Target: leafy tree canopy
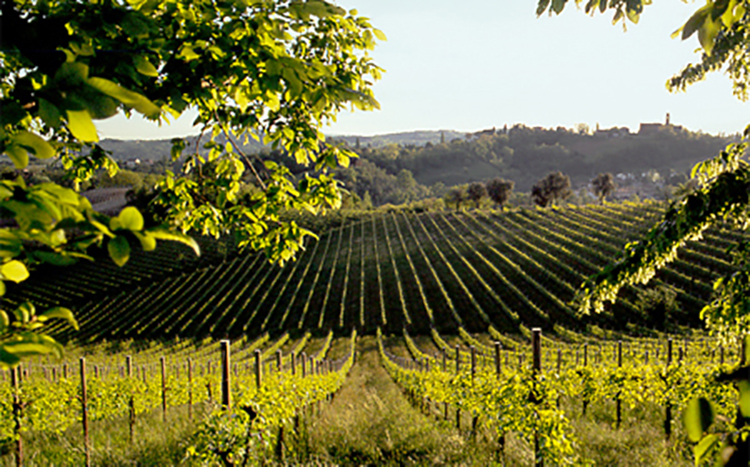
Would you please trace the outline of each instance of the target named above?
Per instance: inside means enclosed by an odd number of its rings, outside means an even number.
[[[538,205],[542,207],[546,207],[551,205],[557,200],[563,200],[567,198],[572,194],[570,178],[560,172],[553,172],[537,182],[532,188],[531,195],[533,201]]]
[[[495,178],[486,183],[487,194],[493,202],[502,207],[509,199],[514,188],[515,184],[513,181],[509,181],[499,178]]]
[[[591,185],[593,186],[594,192],[599,199],[602,204],[603,204],[606,197],[611,196],[615,192],[616,188],[616,184],[614,181],[614,176],[610,173],[601,173],[591,181]]]
[[[487,190],[483,182],[473,182],[467,187],[466,194],[467,198],[475,203],[476,207],[478,208],[483,198],[487,197]]]
[[[86,249],[93,244],[104,245],[117,265],[127,262],[133,243],[151,251],[159,239],[183,241],[198,248],[185,234],[192,231],[216,236],[234,231],[242,245],[264,250],[272,261],[284,262],[292,258],[309,232],[279,217],[286,210],[304,210],[315,213],[340,205],[341,194],[329,170],[347,164],[354,153],[326,143],[321,128],[347,106],[368,110],[378,106],[370,88],[381,72],[368,55],[377,40],[386,38],[365,19],[323,0],[271,0],[228,2],[213,0],[142,0],[80,2],[73,0],[0,0],[2,31],[0,58],[0,152],[8,156],[19,170],[27,166],[31,157],[42,159],[58,158],[76,184],[91,178],[99,168],[115,174],[119,167],[99,145],[94,120],[136,112],[161,125],[190,108],[197,108],[201,136],[192,149],[180,138],[173,141],[171,155],[174,160],[186,152],[184,173],[167,172],[159,184],[158,200],[165,214],[164,225],[145,229],[142,214],[133,207],[110,219],[93,211],[89,202],[75,191],[50,182],[29,186],[21,179],[0,181],[0,213],[6,221],[0,232],[0,280],[18,282],[28,278],[30,265],[41,262],[65,265],[86,256]],[[34,331],[50,318],[63,318],[76,325],[71,310],[37,313],[29,303],[10,313],[0,312],[0,363],[12,364],[25,355],[60,351],[50,338]],[[309,173],[295,178],[281,165],[243,154],[241,140],[265,140],[298,163],[312,166]],[[239,203],[241,180],[248,177],[256,188],[248,202]],[[211,164],[211,178],[202,175],[205,164]]]

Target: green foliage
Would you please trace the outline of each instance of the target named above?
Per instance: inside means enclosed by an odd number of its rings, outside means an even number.
[[[487,194],[494,203],[502,208],[506,202],[510,199],[515,183],[512,181],[507,181],[498,177],[491,180],[486,183]]]
[[[293,375],[286,373],[274,373],[265,378],[261,388],[247,382],[242,383],[245,390],[235,403],[236,408],[229,410],[225,408],[214,411],[199,426],[188,449],[188,457],[200,465],[219,463],[226,465],[256,465],[271,456],[275,441],[276,429],[292,422],[293,417],[308,406],[326,399],[340,389],[354,361],[354,353],[357,333],[353,331],[349,344],[349,351],[334,371],[316,371],[303,377],[300,372]]]
[[[532,187],[531,194],[532,199],[538,206],[547,207],[554,204],[558,200],[565,200],[572,194],[570,178],[560,172],[551,172],[544,178],[540,180]]]
[[[131,243],[136,240],[146,252],[155,249],[157,239],[182,241],[197,250],[197,244],[185,234],[191,231],[218,236],[232,231],[240,236],[240,245],[265,251],[271,261],[283,263],[292,259],[310,232],[280,218],[285,210],[304,210],[315,213],[340,206],[341,194],[329,170],[348,164],[353,152],[326,143],[320,128],[348,105],[366,110],[378,107],[369,87],[381,74],[366,52],[385,36],[365,19],[323,0],[235,3],[208,0],[186,4],[179,0],[120,3],[109,1],[94,5],[65,0],[56,2],[2,2],[3,42],[0,76],[0,152],[8,156],[19,170],[27,167],[31,156],[41,159],[59,157],[75,188],[103,168],[114,177],[119,167],[100,144],[94,120],[134,111],[160,124],[192,107],[198,109],[201,134],[210,133],[204,149],[186,157],[181,176],[168,171],[158,185],[156,201],[164,207],[164,219],[174,231],[161,226],[145,228],[142,214],[132,206],[113,219],[93,212],[90,203],[73,191],[52,183],[27,186],[22,178],[0,182],[0,212],[4,219],[13,219],[18,227],[2,228],[1,280],[19,282],[28,276],[27,266],[40,262],[62,265],[87,257],[88,246],[105,246],[112,260],[120,267],[131,257]],[[296,179],[282,165],[246,157],[237,141],[242,138],[266,140],[298,163],[313,166],[315,172]],[[256,189],[248,203],[238,203],[244,172],[250,172]],[[11,327],[0,343],[20,347],[15,338],[32,339]],[[176,139],[171,156],[177,159],[187,145]],[[17,363],[12,357],[0,356],[1,363]],[[204,176],[203,169],[210,164],[211,177]],[[221,146],[215,139],[222,134],[226,142]]]
[[[481,202],[487,195],[487,190],[483,182],[473,182],[467,187],[466,191],[466,195],[467,199],[475,203],[475,207],[479,209]]]
[[[457,186],[450,189],[449,190],[444,197],[445,205],[454,205],[456,211],[460,210],[462,202],[467,199],[466,186]]]
[[[616,191],[617,186],[611,173],[601,173],[591,181],[591,185],[593,186],[595,195],[600,199],[600,203],[604,204],[606,198],[612,195]]]
[[[473,377],[468,369],[455,374],[440,369],[437,360],[433,361],[429,369],[408,369],[397,364],[384,348],[382,337],[378,332],[378,344],[382,362],[393,379],[406,391],[413,393],[418,401],[425,398],[442,404],[446,403],[461,410],[483,418],[484,422],[499,436],[512,432],[517,433],[529,442],[533,442],[534,436],[538,433],[540,452],[545,461],[557,465],[576,465],[579,460],[575,450],[576,442],[568,421],[561,410],[556,408],[554,402],[558,394],[552,380],[526,372],[512,374],[505,378],[499,378],[486,366]]]

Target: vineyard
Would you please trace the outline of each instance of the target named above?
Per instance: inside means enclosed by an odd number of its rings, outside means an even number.
[[[245,423],[258,438],[252,446],[246,446],[245,456],[256,461],[275,454],[267,446],[276,444],[279,429],[288,421],[297,418],[313,405],[330,398],[341,386],[354,361],[355,333],[349,338],[333,339],[332,333],[314,343],[309,332],[294,341],[287,333],[273,340],[266,334],[254,340],[189,343],[185,341],[165,345],[153,342],[139,350],[137,345],[115,349],[102,345],[70,350],[64,362],[35,359],[10,372],[2,373],[6,382],[0,386],[0,417],[6,421],[0,430],[0,439],[15,440],[12,447],[6,446],[18,457],[23,458],[23,439],[28,436],[59,435],[73,431],[82,426],[84,436],[78,449],[83,458],[68,455],[63,462],[72,465],[92,464],[90,424],[107,420],[127,420],[127,432],[131,445],[138,436],[137,421],[151,412],[158,411],[163,424],[176,408],[187,407],[187,416],[190,420],[199,409],[214,405],[228,409],[235,406],[254,412],[235,424]],[[204,459],[224,455],[207,448],[198,452]],[[93,459],[93,464],[101,464],[101,460]],[[48,459],[41,464],[56,463]]]
[[[327,419],[352,408],[352,399],[336,403],[335,394],[357,392],[347,374],[356,370],[355,359],[378,357],[378,367],[406,398],[422,424],[439,430],[475,457],[522,466],[543,458],[554,466],[592,461],[628,465],[599,455],[582,425],[588,423],[598,431],[641,425],[673,447],[638,465],[693,461],[680,419],[688,401],[702,395],[715,402],[720,420],[733,420],[737,391],[733,386],[710,384],[715,372],[732,368],[744,357],[738,349],[721,347],[698,331],[700,310],[711,297],[713,280],[732,269],[726,249],[740,234],[730,230],[708,231],[703,242],[691,245],[646,288],[628,287],[619,301],[602,315],[579,316],[571,302],[582,281],[614,258],[625,244],[641,236],[664,210],[656,203],[626,203],[545,210],[438,212],[378,211],[332,226],[284,268],[269,263],[261,254],[239,252],[231,240],[199,239],[201,257],[183,246],[167,244],[150,253],[136,251],[122,269],[102,257],[62,269],[48,266],[34,273],[34,281],[9,287],[6,300],[11,305],[30,300],[40,307],[65,304],[73,309],[82,329],[53,328],[53,334],[69,344],[63,361],[33,358],[14,371],[0,374],[0,410],[5,453],[23,456],[25,441],[56,439],[76,433],[70,465],[105,463],[95,427],[110,422],[132,448],[144,426],[192,419],[190,461],[227,464],[229,458],[246,459],[250,466],[265,459],[302,460],[313,452],[334,463],[384,463],[380,445],[372,458],[342,457],[299,445]],[[643,299],[653,290],[670,291],[675,303],[656,314]],[[237,407],[232,418],[221,418],[229,407]],[[412,462],[406,454],[392,465]],[[61,463],[50,456],[40,464]]]
[[[59,268],[49,267],[36,274],[35,282],[9,289],[7,300],[12,304],[30,300],[41,305],[71,305],[83,327],[75,336],[61,329],[61,337],[83,340],[101,338],[256,337],[266,332],[276,335],[289,330],[332,330],[343,335],[353,328],[372,335],[379,326],[386,332],[429,333],[432,327],[443,333],[484,332],[490,327],[504,334],[521,335],[531,327],[541,327],[548,334],[564,336],[601,335],[614,332],[645,336],[699,326],[698,312],[711,296],[713,279],[732,269],[725,251],[738,234],[731,231],[711,231],[703,241],[686,249],[675,263],[660,273],[648,288],[666,288],[674,293],[677,306],[666,315],[650,314],[638,305],[643,289],[629,288],[607,314],[579,317],[570,302],[582,281],[614,258],[625,244],[641,235],[663,210],[659,204],[623,204],[547,210],[528,209],[505,213],[476,211],[465,213],[411,213],[398,211],[365,216],[329,230],[308,245],[296,261],[283,268],[268,263],[261,254],[238,253],[231,241],[201,240],[203,254],[199,258],[181,246],[167,245],[150,254],[137,254],[121,269],[104,260],[66,268],[63,277]]]
[[[662,439],[668,442],[675,437],[674,429],[681,430],[678,440],[685,444],[685,435],[679,422],[687,405],[695,397],[705,397],[715,402],[719,418],[729,426],[736,414],[737,389],[733,386],[716,384],[713,379],[717,372],[725,371],[746,360],[743,356],[716,346],[707,340],[662,341],[642,338],[623,341],[573,345],[543,337],[540,329],[533,331],[531,345],[506,339],[489,346],[468,334],[462,334],[459,342],[452,346],[435,331],[430,340],[419,345],[406,333],[403,337],[404,343],[391,350],[378,332],[378,349],[387,371],[414,403],[430,416],[447,421],[475,437],[479,431],[489,431],[502,457],[507,437],[515,436],[536,461],[550,461],[554,465],[576,465],[586,462],[579,437],[571,423],[572,419],[591,418],[591,406],[605,406],[612,416],[601,418],[619,430],[630,413],[629,424],[650,423],[643,415],[645,406],[662,415]],[[696,451],[697,458],[709,449],[704,447],[702,452]]]

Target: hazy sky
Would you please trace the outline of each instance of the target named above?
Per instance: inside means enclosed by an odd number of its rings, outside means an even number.
[[[388,36],[388,41],[380,43],[371,54],[386,73],[373,89],[382,109],[374,112],[344,112],[325,133],[369,135],[423,129],[473,130],[522,123],[530,126],[571,127],[580,122],[604,127],[627,126],[636,131],[640,122],[661,122],[669,111],[672,122],[697,131],[734,133],[742,130],[749,121],[748,106],[732,96],[730,82],[723,73],[716,73],[682,93],[672,94],[666,90],[665,81],[687,63],[698,60],[696,36],[684,41],[669,38],[701,4],[677,0],[661,0],[647,7],[638,25],[629,24],[627,32],[611,23],[612,13],[590,17],[570,4],[562,15],[535,17],[536,0],[470,0],[462,3],[445,0],[338,0],[340,6],[357,9]],[[118,117],[97,123],[101,136],[126,139],[168,137],[193,133],[190,116],[161,129],[150,123]]]

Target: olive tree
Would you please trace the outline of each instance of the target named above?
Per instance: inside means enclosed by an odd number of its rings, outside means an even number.
[[[542,207],[546,207],[553,205],[556,200],[565,200],[572,194],[570,178],[558,171],[559,172],[552,172],[539,181],[532,187],[531,196],[532,200],[538,205]]]
[[[598,176],[591,180],[591,184],[594,190],[595,195],[597,196],[601,204],[604,204],[606,198],[612,195],[616,191],[617,186],[611,173],[600,173]]]
[[[515,185],[514,181],[509,181],[499,178],[494,178],[486,183],[487,194],[494,203],[502,208],[509,199]]]
[[[482,200],[487,196],[487,190],[485,186],[482,182],[473,182],[466,188],[466,195],[467,199],[475,203],[475,207],[479,208]]]

